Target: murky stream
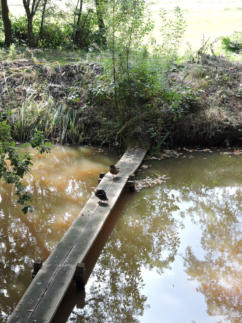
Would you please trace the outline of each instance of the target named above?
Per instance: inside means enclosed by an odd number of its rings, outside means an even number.
[[[170,178],[167,182],[134,194],[125,193],[120,200],[95,247],[88,256],[86,262],[96,264],[86,286],[86,295],[70,290],[56,315],[55,322],[120,322],[175,323],[195,322],[199,323],[222,322],[240,322],[242,301],[241,262],[242,169],[241,156],[220,155],[219,153],[195,153],[182,158],[159,161],[151,160],[146,162],[149,168],[142,171],[140,175],[153,177],[165,174]],[[5,322],[31,281],[32,261],[38,257],[45,259],[77,215],[97,183],[98,173],[108,170],[108,165],[118,158],[90,148],[55,147],[49,156],[37,155],[32,172],[26,179],[29,188],[34,194],[35,212],[27,216],[22,214],[16,204],[12,188],[1,184],[0,189],[0,322]],[[100,249],[100,256],[95,249]]]

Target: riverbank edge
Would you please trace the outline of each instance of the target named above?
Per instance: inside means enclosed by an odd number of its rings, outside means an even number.
[[[161,129],[152,135],[146,132],[146,128],[151,126],[145,118],[141,118],[127,135],[125,140],[114,136],[114,131],[98,105],[88,104],[88,95],[89,91],[103,72],[103,67],[95,63],[81,63],[51,66],[37,63],[30,59],[4,61],[0,62],[0,72],[2,79],[0,86],[2,97],[0,108],[2,113],[10,112],[7,118],[12,128],[12,134],[14,139],[21,142],[29,141],[34,128],[43,131],[46,137],[55,143],[84,144],[102,147],[103,146],[119,150],[123,150],[129,145],[151,146],[151,151],[161,151],[165,148],[188,147],[220,147],[239,146],[242,142],[242,110],[241,106],[242,90],[242,64],[228,62],[223,59],[211,63],[211,59],[207,57],[207,61],[188,62],[179,66],[167,75],[171,86],[189,87],[198,94],[196,107],[177,118],[168,113],[162,121]]]

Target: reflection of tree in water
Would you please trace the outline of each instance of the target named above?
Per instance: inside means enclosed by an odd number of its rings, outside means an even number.
[[[156,268],[160,274],[173,262],[179,244],[179,240],[177,232],[177,226],[171,212],[177,208],[174,206],[173,199],[168,198],[167,194],[158,188],[154,195],[145,197],[145,192],[135,196],[138,198],[125,210],[126,215],[118,222],[96,265],[93,273],[90,279],[91,288],[87,295],[87,304],[84,309],[73,311],[69,319],[70,321],[85,322],[89,321],[96,322],[138,322],[137,318],[143,314],[147,297],[141,294],[142,287],[144,286],[142,275],[142,271],[145,267],[150,269]]]
[[[64,193],[51,190],[37,182],[31,182],[31,190],[35,198],[32,204],[37,207],[37,211],[31,214],[24,215],[21,211],[21,207],[16,204],[16,199],[13,188],[8,185],[1,185],[0,218],[0,313],[0,321],[4,322],[14,309],[21,297],[32,280],[31,275],[34,260],[40,258],[44,260],[48,257],[49,253],[63,235],[69,224],[56,227],[54,222],[54,218],[57,212],[56,208],[57,204],[61,208],[65,207],[66,201]],[[79,209],[81,204],[77,201]]]
[[[47,258],[49,252],[42,237],[41,232],[45,232],[46,228],[46,217],[39,217],[35,218],[33,214],[24,215],[21,211],[21,207],[16,204],[16,200],[12,186],[2,185],[1,188],[0,218],[0,301],[1,307],[0,316],[0,320],[4,321],[10,313],[11,313],[27,287],[31,282],[31,273],[33,264],[33,260],[39,257],[43,259]]]
[[[201,244],[205,253],[204,260],[199,260],[193,253],[192,248],[188,247],[186,251],[185,262],[186,272],[192,279],[196,279],[200,284],[198,289],[206,298],[208,315],[221,315],[225,316],[227,321],[235,322],[239,322],[241,316],[242,294],[240,286],[242,286],[241,273],[241,241],[239,235],[239,217],[241,214],[241,190],[238,188],[217,188],[199,192],[200,197],[192,200],[197,201],[196,212],[199,212],[199,221],[202,228],[202,233]]]
[[[34,213],[25,215],[21,213],[20,208],[16,203],[16,198],[13,190],[11,186],[0,183],[0,322],[5,321],[14,308],[28,286],[31,282],[31,272],[34,259],[41,258],[45,260],[79,212],[90,194],[91,187],[95,184],[99,173],[105,169],[104,165],[110,164],[110,159],[90,149],[75,149],[56,146],[48,157],[29,151],[36,157],[32,171],[24,180],[26,185],[34,197],[33,206],[38,208]]]

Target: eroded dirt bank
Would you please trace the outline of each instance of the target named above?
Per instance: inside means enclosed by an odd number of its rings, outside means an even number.
[[[51,66],[30,60],[22,59],[23,60],[5,61],[0,62],[0,91],[1,95],[0,110],[5,116],[7,111],[12,111],[7,117],[12,126],[12,133],[15,139],[21,141],[28,140],[34,128],[42,129],[48,137],[55,142],[114,146],[119,144],[118,139],[114,140],[113,133],[110,129],[110,125],[101,107],[90,103],[89,96],[90,90],[96,86],[96,81],[103,72],[103,68],[97,64],[83,63],[62,66],[57,64]],[[212,146],[216,145],[220,146],[239,145],[242,141],[242,63],[231,63],[222,58],[203,55],[199,60],[191,61],[181,65],[175,65],[172,71],[167,74],[169,84],[174,88],[189,88],[197,95],[197,100],[190,110],[175,120],[172,115],[166,114],[162,123],[160,132],[154,134],[151,139],[145,130],[151,126],[146,124],[148,120],[140,118],[132,131],[135,136],[140,136],[153,142],[160,143],[159,148],[185,145]],[[162,105],[158,108],[163,109]]]

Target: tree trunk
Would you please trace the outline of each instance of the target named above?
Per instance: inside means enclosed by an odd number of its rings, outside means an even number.
[[[28,22],[28,45],[31,47],[35,47],[36,44],[33,31],[33,20],[34,16],[36,13],[41,2],[41,0],[32,0],[32,4],[30,0],[23,0],[23,4],[25,9]]]
[[[81,25],[80,27],[82,13],[83,1],[84,0],[79,0],[77,4],[76,9],[75,16],[77,14],[77,19],[77,20],[74,27],[75,27],[74,39],[72,40],[75,42],[73,43],[78,45],[80,43],[81,37]],[[78,15],[77,13],[77,9],[78,11]],[[79,9],[78,7],[79,4]]]
[[[35,40],[33,30],[33,15],[32,17],[31,15],[27,17],[28,21],[28,43],[29,47],[35,47]]]
[[[80,24],[82,12],[83,2],[83,0],[80,0],[80,5],[78,13],[78,17],[76,25],[79,26]]]
[[[9,12],[7,0],[1,0],[2,12],[2,18],[4,26],[5,40],[5,44],[8,48],[12,42],[12,33],[11,22],[9,16]]]
[[[102,6],[101,2],[103,1],[101,0],[95,0],[96,11],[97,15],[98,23],[100,34],[102,38],[103,43],[105,46],[106,42],[106,29],[103,18]]]
[[[43,32],[44,21],[46,9],[46,7],[48,0],[44,0],[42,12],[41,17],[41,23],[38,36],[38,41],[42,38]]]

